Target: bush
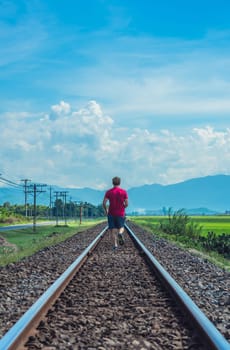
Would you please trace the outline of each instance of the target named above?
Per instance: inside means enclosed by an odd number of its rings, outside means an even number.
[[[167,220],[163,220],[160,224],[160,229],[167,234],[174,235],[177,237],[183,238],[183,241],[185,238],[185,241],[192,240],[196,242],[199,238],[201,233],[202,228],[199,224],[192,221],[190,221],[190,219],[183,209],[181,209],[173,213],[171,207],[168,212],[168,218]]]
[[[189,237],[191,239],[196,241],[200,239],[199,238],[201,234],[202,228],[203,227],[199,225],[199,224],[192,221],[193,222],[189,222],[186,227],[186,231],[185,232],[187,237]]]
[[[230,258],[230,235],[225,233],[223,233],[220,235],[215,234],[212,230],[210,233],[209,231],[207,237],[200,237],[199,240],[202,246],[207,250],[211,251],[215,251],[222,255],[226,258]]]
[[[11,210],[7,207],[0,207],[0,223],[5,224],[11,224],[22,221],[23,219],[22,215],[18,214],[16,214]]]

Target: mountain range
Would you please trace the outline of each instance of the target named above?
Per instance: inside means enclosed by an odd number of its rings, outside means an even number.
[[[217,175],[195,178],[174,184],[166,185],[155,184],[145,185],[128,189],[129,201],[128,213],[151,214],[162,214],[163,210],[170,208],[174,210],[184,209],[191,214],[205,214],[224,213],[230,210],[230,175]],[[49,205],[50,197],[50,189],[51,187],[52,201],[56,200],[53,193],[67,191],[67,200],[87,202],[97,206],[102,203],[103,198],[105,191],[102,191],[90,188],[62,188],[51,185],[46,187],[46,192],[38,194],[37,199],[37,204],[42,204]],[[11,204],[23,204],[25,200],[24,192],[11,187],[0,187],[0,205],[7,201]],[[33,204],[33,197],[30,193],[28,197],[28,203]]]

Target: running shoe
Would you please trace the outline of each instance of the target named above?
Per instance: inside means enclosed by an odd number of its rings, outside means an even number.
[[[118,240],[120,245],[123,245],[124,243],[124,241],[123,234],[119,233],[118,236]]]

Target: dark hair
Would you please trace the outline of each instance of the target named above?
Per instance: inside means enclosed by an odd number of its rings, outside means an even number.
[[[112,181],[113,185],[115,186],[119,186],[121,181],[120,177],[117,177],[117,176],[113,178]]]

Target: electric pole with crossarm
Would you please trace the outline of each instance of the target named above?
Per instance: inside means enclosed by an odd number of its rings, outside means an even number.
[[[27,219],[27,199],[28,187],[27,183],[31,181],[32,180],[26,179],[21,179],[23,180],[20,180],[24,182],[24,186],[22,187],[24,187],[25,199],[25,215]]]
[[[43,191],[43,187],[48,186],[44,184],[32,184],[28,187],[31,189],[27,192],[29,193],[33,193],[34,198],[33,211],[33,230],[35,233],[36,229],[36,222],[37,212],[37,208],[36,204],[37,194],[39,194],[43,192],[47,192],[44,190]]]

